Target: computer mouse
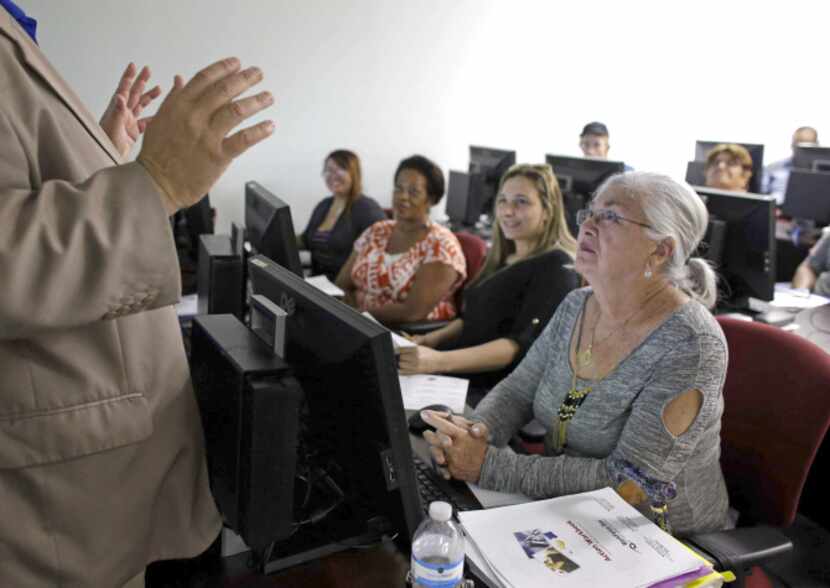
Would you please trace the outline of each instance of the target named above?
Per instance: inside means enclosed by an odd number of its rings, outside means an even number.
[[[434,431],[434,427],[430,426],[421,418],[420,414],[422,410],[428,410],[452,414],[452,409],[446,405],[438,404],[433,404],[424,407],[420,410],[414,413],[408,420],[408,424],[410,432],[420,435],[427,429]]]

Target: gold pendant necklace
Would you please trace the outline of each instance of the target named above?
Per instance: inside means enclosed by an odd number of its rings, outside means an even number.
[[[595,341],[596,331],[600,319],[599,310],[597,313],[597,318],[592,328],[590,341],[587,346],[583,351],[577,351],[577,363],[582,368],[587,368],[592,364],[593,358],[592,350],[595,345],[599,346],[611,338],[615,334],[623,332],[631,320],[647,307],[648,304],[661,293],[668,288],[667,284],[650,295],[642,302],[637,310],[628,317],[625,320],[620,326],[610,332],[598,341]]]

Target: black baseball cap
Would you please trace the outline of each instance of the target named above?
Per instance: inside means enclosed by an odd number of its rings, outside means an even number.
[[[609,136],[608,129],[604,123],[594,121],[589,123],[584,126],[582,131],[580,137],[587,135]]]

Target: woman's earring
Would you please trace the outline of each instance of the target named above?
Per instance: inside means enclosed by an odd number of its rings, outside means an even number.
[[[647,279],[651,279],[652,275],[653,275],[652,271],[650,267],[647,267],[644,273],[644,277]]]

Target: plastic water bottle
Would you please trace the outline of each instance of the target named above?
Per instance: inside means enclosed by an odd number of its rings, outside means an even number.
[[[464,537],[458,525],[451,520],[452,506],[445,502],[435,501],[429,505],[429,518],[421,522],[416,531],[413,538],[410,576],[414,587],[445,588],[452,588],[460,585],[463,579],[463,571],[465,550]]]

